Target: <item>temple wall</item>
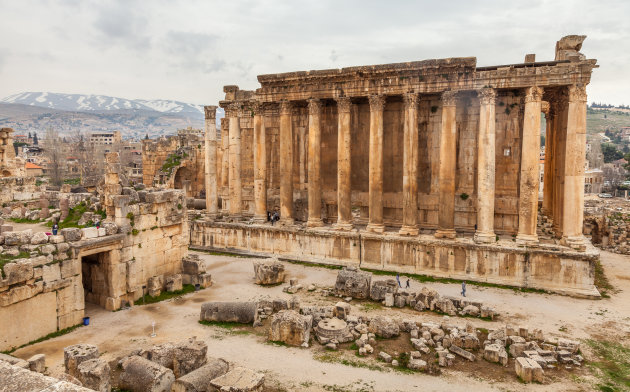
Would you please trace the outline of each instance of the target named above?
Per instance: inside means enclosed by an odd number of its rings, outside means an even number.
[[[560,251],[549,248],[523,248],[506,244],[479,246],[470,241],[457,241],[437,240],[430,236],[411,238],[398,236],[322,230],[293,230],[267,226],[255,226],[233,223],[222,223],[192,222],[191,227],[190,247],[196,248],[235,251],[250,254],[273,255],[295,260],[340,265],[354,265],[367,268],[483,282],[520,287],[537,288],[577,296],[600,296],[594,286],[594,262],[599,255],[591,248],[587,253]]]

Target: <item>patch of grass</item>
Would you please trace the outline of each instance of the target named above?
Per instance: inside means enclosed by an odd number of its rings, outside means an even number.
[[[267,342],[266,340],[266,344],[274,345],[275,346],[290,347],[287,343],[280,341],[274,341],[268,340]]]
[[[432,282],[452,284],[453,283],[461,284],[463,281],[458,279],[434,277],[429,275],[411,274],[406,273],[401,275],[399,272],[361,268],[361,270],[377,275],[388,276],[395,276],[400,274],[400,277],[408,277],[422,283],[427,282]],[[468,281],[467,279],[466,284],[481,287],[489,287],[494,288],[507,289],[519,292],[548,294],[547,290],[532,288],[524,288],[497,284],[485,282]]]
[[[619,343],[607,341],[598,341],[590,339],[585,341],[593,350],[598,359],[587,363],[588,365],[602,383],[597,385],[601,391],[630,391],[630,348],[626,347]]]
[[[4,265],[5,265],[17,259],[26,258],[30,258],[30,254],[27,252],[21,252],[16,256],[14,256],[0,255],[0,276],[5,277],[4,270],[3,272]]]
[[[295,260],[283,259],[280,260],[285,261],[294,264],[306,266],[310,267],[323,268],[334,270],[341,270],[343,266],[334,265],[319,263],[314,263]]]
[[[195,286],[191,284],[183,285],[183,289],[171,292],[163,292],[158,296],[155,297],[147,295],[148,296],[144,296],[144,301],[142,297],[133,303],[136,305],[150,304],[159,302],[176,297],[196,291],[195,290]]]
[[[326,353],[314,357],[315,360],[326,363],[337,363],[352,367],[359,368],[363,368],[376,371],[385,371],[385,368],[377,365],[373,365],[365,362],[348,359],[338,357],[338,356],[331,353]]]
[[[59,229],[68,228],[73,228],[71,227],[78,228],[86,226],[79,226],[78,223],[82,216],[87,210],[87,206],[85,202],[81,202],[73,208],[69,208],[68,215],[62,222],[59,222]],[[51,227],[54,223],[51,219],[45,226]]]
[[[610,293],[614,293],[618,291],[612,285],[605,274],[604,269],[602,265],[600,260],[596,260],[594,264],[594,283],[603,298],[610,298]]]
[[[367,312],[376,310],[380,310],[384,307],[381,304],[377,303],[371,303],[367,302],[360,305],[363,311]]]
[[[211,321],[199,320],[199,324],[208,326],[212,326],[220,328],[225,330],[228,334],[233,335],[249,335],[251,332],[247,330],[239,329],[235,329],[244,327],[244,325],[239,323],[231,322],[223,322]]]
[[[42,220],[36,219],[37,220],[32,220],[25,218],[10,218],[11,221],[15,223],[34,224],[42,222],[40,221]]]
[[[66,179],[62,182],[65,184],[76,185],[80,185],[80,178],[72,178],[70,179]]]
[[[18,347],[15,347],[10,350],[1,352],[5,354],[10,354],[14,352],[19,349],[48,340],[54,338],[67,334],[73,331],[78,328],[83,326],[83,324],[78,324],[52,333],[45,336],[35,340],[29,342]]]
[[[203,253],[216,256],[226,256],[238,258],[243,258],[254,257],[256,256],[247,256],[234,253],[227,252],[221,251],[213,251],[209,250],[197,249],[193,247],[189,247],[189,250],[193,250],[194,251]]]

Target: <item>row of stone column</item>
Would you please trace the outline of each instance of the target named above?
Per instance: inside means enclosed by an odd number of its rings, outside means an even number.
[[[539,181],[540,119],[543,90],[538,87],[531,87],[524,90],[524,115],[519,187],[519,224],[517,240],[530,243],[537,241],[536,227]],[[495,111],[496,91],[490,87],[477,91],[480,104],[477,157],[477,228],[474,239],[478,242],[491,242],[495,240],[494,225],[495,165]],[[442,95],[441,132],[440,139],[438,228],[434,235],[439,238],[455,238],[454,217],[456,174],[456,142],[457,138],[456,115],[457,91],[445,91]],[[417,235],[419,230],[418,219],[418,188],[417,173],[419,161],[418,142],[418,93],[403,94],[404,110],[403,149],[403,219],[400,235]],[[370,95],[369,99],[370,111],[369,148],[369,214],[368,231],[379,233],[384,232],[383,213],[383,114],[387,98],[383,95]],[[336,228],[347,231],[353,227],[351,205],[351,99],[347,97],[335,98],[338,115],[337,184],[338,214]],[[322,226],[321,213],[321,100],[308,99],[308,227]],[[280,173],[280,209],[281,223],[293,224],[293,153],[292,102],[284,100],[279,102],[279,115]],[[228,167],[229,175],[230,215],[238,217],[241,213],[241,145],[239,115],[243,103],[231,103],[226,112],[229,122],[229,141],[223,145],[229,149]],[[252,108],[254,115],[254,218],[258,221],[266,220],[266,146],[262,104],[255,101]],[[208,212],[216,214],[217,194],[216,174],[210,169],[216,167],[216,144],[215,107],[206,107],[206,152],[206,190]],[[559,211],[562,202],[557,189],[554,193],[554,217],[567,229],[582,218],[574,206],[578,205],[581,192],[570,194],[580,184],[579,172],[556,175],[565,179],[563,198],[574,218]],[[569,124],[565,129],[571,128],[572,140],[564,146],[575,146],[581,134],[578,124]],[[569,105],[565,117],[580,116],[579,107]],[[577,152],[573,160],[584,160],[583,153]],[[583,166],[581,180],[583,184]]]

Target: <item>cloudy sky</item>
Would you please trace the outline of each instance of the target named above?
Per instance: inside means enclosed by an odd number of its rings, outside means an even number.
[[[452,57],[476,56],[479,66],[522,62],[526,53],[536,53],[538,61],[553,60],[555,42],[566,34],[587,34],[582,51],[588,58],[596,58],[601,67],[595,70],[588,91],[590,101],[630,105],[630,0],[577,0],[480,1],[468,0],[427,1],[259,0],[255,1],[133,0],[109,1],[71,0],[0,0],[0,98],[19,92],[36,91],[111,95],[125,98],[172,99],[199,104],[213,104],[222,98],[222,85],[235,84],[246,90],[256,88],[258,74]]]

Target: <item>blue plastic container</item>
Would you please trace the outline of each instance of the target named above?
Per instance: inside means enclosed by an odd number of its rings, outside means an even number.
[[[83,324],[84,326],[88,326],[90,321],[90,317],[84,317],[83,320]]]

